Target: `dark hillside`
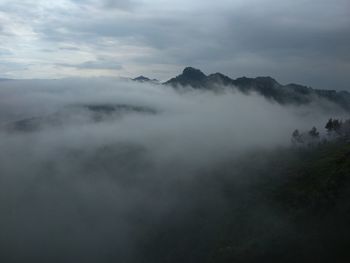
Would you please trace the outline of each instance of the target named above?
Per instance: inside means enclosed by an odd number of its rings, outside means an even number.
[[[191,201],[184,211],[170,215],[160,224],[150,227],[145,233],[145,243],[141,262],[249,262],[347,262],[350,258],[348,247],[350,240],[350,168],[350,144],[335,142],[311,148],[293,149],[281,149],[274,152],[262,152],[251,154],[233,163],[227,162],[216,169],[199,177],[183,189],[184,196]]]

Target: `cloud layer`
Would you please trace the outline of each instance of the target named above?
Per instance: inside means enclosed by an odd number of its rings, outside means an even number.
[[[228,91],[223,94],[196,91],[178,92],[168,87],[102,78],[92,79],[40,80],[26,81],[2,81],[0,92],[0,149],[0,209],[2,213],[0,220],[0,260],[7,262],[32,262],[36,261],[59,262],[81,261],[88,262],[141,262],[142,250],[162,227],[180,226],[185,218],[189,223],[198,205],[207,207],[206,211],[220,211],[225,205],[224,193],[213,184],[204,189],[196,189],[197,182],[205,182],[206,175],[226,161],[232,164],[247,154],[260,150],[268,150],[289,145],[290,135],[295,128],[308,129],[314,125],[321,128],[330,115],[336,117],[337,112],[326,112],[317,104],[300,107],[285,107],[272,103],[257,95],[245,95]],[[239,162],[231,170],[231,179],[238,182],[250,175],[240,173]],[[32,124],[41,123],[37,129],[27,130],[23,123]],[[18,129],[8,131],[9,127]]]

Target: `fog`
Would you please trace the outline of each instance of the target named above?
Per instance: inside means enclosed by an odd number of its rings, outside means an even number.
[[[269,151],[290,146],[290,137],[294,129],[309,130],[313,125],[322,129],[329,117],[342,117],[346,115],[334,106],[321,101],[302,106],[282,105],[268,100],[256,94],[243,94],[231,89],[224,89],[220,92],[202,91],[188,89],[176,90],[165,86],[108,78],[84,79],[4,81],[0,83],[0,211],[0,262],[157,262],[140,258],[151,253],[153,245],[148,246],[155,235],[175,233],[174,226],[186,232],[181,226],[199,207],[208,206],[208,211],[217,212],[214,220],[219,220],[226,203],[224,196],[214,179],[207,180],[208,176],[221,167],[223,163],[238,163],[251,153],[262,151]],[[230,170],[230,180],[240,182],[250,176],[255,181],[259,174],[242,173],[242,169],[231,165]],[[177,247],[177,253],[186,254],[185,250]],[[186,236],[179,238],[187,246]],[[253,158],[250,165],[255,166]]]

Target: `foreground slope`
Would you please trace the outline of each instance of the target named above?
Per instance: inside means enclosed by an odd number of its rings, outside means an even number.
[[[350,241],[350,227],[348,223],[350,219],[350,144],[334,142],[312,148],[296,149],[282,149],[272,152],[262,152],[252,154],[232,163],[225,163],[191,183],[192,194],[186,196],[196,204],[183,213],[183,218],[169,215],[160,225],[151,227],[145,234],[139,262],[209,262],[213,263],[248,262],[348,262],[350,255],[348,248]],[[243,177],[237,179],[237,173]]]

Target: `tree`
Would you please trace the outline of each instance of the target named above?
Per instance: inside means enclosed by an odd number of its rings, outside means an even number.
[[[337,120],[333,120],[333,130],[337,132],[340,130],[342,123],[342,122],[336,119]]]
[[[312,138],[317,139],[319,138],[319,133],[316,128],[317,127],[313,127],[308,133]]]
[[[336,132],[338,135],[340,132],[340,130],[342,126],[342,121],[337,120],[339,119],[334,119],[334,121],[331,117],[327,123],[325,127],[327,130],[329,134],[333,132]]]
[[[327,130],[329,134],[333,129],[333,122],[332,118],[330,118],[327,123],[325,127]]]
[[[298,144],[299,143],[303,143],[302,137],[298,129],[296,129],[292,134],[292,138],[291,140],[294,145]]]

